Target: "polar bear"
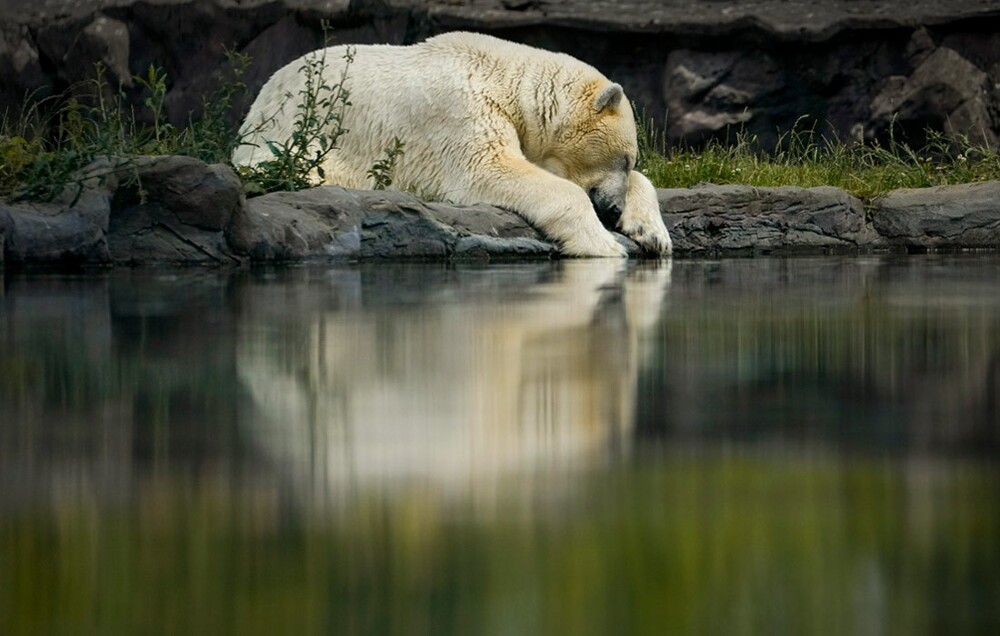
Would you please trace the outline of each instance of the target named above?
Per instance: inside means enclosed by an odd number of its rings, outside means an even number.
[[[277,71],[264,85],[241,128],[245,142],[232,155],[236,166],[253,165],[273,158],[266,143],[289,140],[305,84],[302,69],[311,56],[323,55],[323,74],[330,85],[344,79],[350,102],[342,123],[347,130],[316,176],[316,181],[354,188],[370,188],[369,171],[398,138],[404,143],[404,153],[393,168],[394,184],[436,193],[457,204],[485,203],[513,210],[560,244],[564,254],[573,256],[622,257],[626,251],[603,226],[613,227],[637,241],[644,250],[658,255],[670,255],[672,243],[659,211],[655,188],[635,167],[638,150],[634,114],[621,88],[592,67],[572,57],[473,33],[453,31],[410,46],[370,45],[350,47],[351,61],[347,62],[348,47],[334,47],[310,53]]]

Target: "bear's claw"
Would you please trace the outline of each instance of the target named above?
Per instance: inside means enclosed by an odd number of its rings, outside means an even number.
[[[668,257],[672,252],[672,241],[666,229],[654,226],[650,227],[642,222],[633,219],[628,222],[624,218],[621,224],[621,232],[636,242],[644,252]]]

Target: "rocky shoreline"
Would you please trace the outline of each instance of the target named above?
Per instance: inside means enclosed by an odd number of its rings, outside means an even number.
[[[132,180],[116,176],[92,177],[81,191],[69,191],[52,203],[0,202],[0,264],[9,267],[41,265],[135,266],[160,265],[238,266],[251,264],[419,259],[424,260],[513,260],[558,258],[558,249],[513,212],[484,205],[463,206],[423,201],[406,192],[350,190],[331,185],[293,193],[275,193],[247,200],[237,176],[225,165],[208,165],[190,157],[145,157],[127,171]],[[837,188],[717,186],[659,190],[660,207],[674,243],[675,257],[822,254],[988,250],[1000,249],[1000,181],[896,191],[867,204]],[[637,246],[625,237],[618,239],[640,258]]]

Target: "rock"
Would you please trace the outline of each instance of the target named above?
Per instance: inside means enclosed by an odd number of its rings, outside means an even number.
[[[427,203],[405,192],[351,190],[335,186],[325,186],[294,193],[275,193],[251,199],[244,216],[237,216],[227,229],[228,242],[236,252],[259,262],[339,259],[456,258],[550,257],[556,249],[516,214],[488,206],[456,206],[440,203]]]
[[[436,220],[452,227],[464,233],[483,236],[510,238],[526,238],[538,241],[545,241],[544,236],[517,214],[498,208],[486,205],[464,206],[457,206],[441,203],[429,203],[428,209]]]
[[[0,21],[0,113],[19,111],[25,98],[34,91],[37,98],[48,96],[51,88],[51,81],[42,68],[38,51],[28,28],[24,25],[10,24]]]
[[[129,66],[130,56],[130,44],[128,26],[120,21],[99,14],[93,21],[84,28],[68,55],[85,64],[99,62],[106,68],[108,82],[113,86],[129,87],[133,84]],[[84,74],[87,70],[82,68],[79,74]]]
[[[669,138],[695,143],[699,143],[725,132],[728,127],[749,122],[756,116],[763,102],[783,88],[784,82],[782,71],[775,62],[766,55],[746,53],[742,51],[711,52],[679,50],[668,54],[665,67],[664,92],[669,113],[667,132]]]
[[[245,202],[242,186],[235,174],[225,166],[207,164],[189,157],[146,157],[135,162],[100,160],[94,162],[81,173],[82,191],[69,185],[60,197],[49,203],[0,203],[0,231],[4,236],[5,261],[9,263],[99,264],[112,262],[135,265],[158,263],[229,264],[240,262],[226,244],[223,229],[242,213]]]
[[[131,172],[138,181],[131,184],[115,185],[108,228],[108,245],[114,262],[134,264],[175,263],[233,264],[240,261],[229,248],[223,231],[243,209],[245,202],[242,184],[230,168],[222,165],[209,165],[193,158],[177,156],[141,158]]]
[[[890,127],[897,127],[906,133],[905,138],[912,146],[919,147],[924,144],[923,133],[927,128],[942,130],[950,135],[967,134],[974,143],[996,145],[997,139],[990,111],[990,86],[985,72],[950,48],[940,47],[925,57],[909,77],[895,76],[888,78],[882,90],[874,99],[871,106],[871,122],[866,133],[869,137],[887,136]]]
[[[417,206],[407,208],[399,208],[382,211],[366,216],[362,223],[361,258],[368,260],[376,260],[406,258],[421,258],[440,259],[447,258],[453,251],[460,237],[456,230],[439,222],[427,211]]]
[[[927,28],[922,27],[915,30],[910,39],[906,47],[906,54],[910,65],[914,68],[918,68],[935,49],[936,45],[930,32]]]
[[[544,259],[558,256],[558,249],[515,213],[486,205],[463,206],[423,201],[406,192],[349,190],[332,185],[294,193],[276,193],[246,201],[239,179],[229,168],[184,157],[148,157],[133,161],[103,159],[92,163],[78,178],[85,188],[67,187],[58,200],[48,203],[0,203],[0,263],[99,264],[143,265],[164,263],[214,265],[339,260],[454,259]],[[658,190],[659,202],[677,254],[803,254],[846,253],[889,247],[932,249],[959,248],[1000,248],[1000,181],[967,185],[898,191],[874,202],[869,223],[861,201],[836,188],[758,188],[730,185]],[[616,238],[633,256],[640,256],[636,243],[616,233]]]
[[[2,239],[3,262],[9,264],[98,264],[111,262],[107,235],[110,206],[109,194],[101,189],[85,189],[78,197],[65,198],[49,203],[36,203],[30,202],[8,203],[0,202],[0,235]]]
[[[245,213],[235,217],[225,231],[232,250],[257,262],[312,260],[342,257],[347,258],[356,257],[360,248],[360,223],[364,213],[363,192],[347,190],[338,186],[323,186],[299,192],[280,192],[249,199]]]
[[[558,255],[557,247],[541,239],[541,235],[513,213],[488,206],[456,206],[438,203],[425,203],[405,193],[387,193],[391,198],[375,203],[363,221],[360,258],[370,260],[404,258],[549,258]]]
[[[317,41],[316,31],[301,21],[297,15],[286,15],[257,35],[242,49],[242,53],[248,56],[252,62],[245,78],[251,94],[255,95],[271,75],[287,63],[316,48],[321,45],[321,41]],[[241,95],[243,110],[248,109],[253,100],[252,95]]]
[[[253,3],[244,11],[232,11],[229,3],[216,0],[193,2],[189,0],[184,2],[131,2],[120,10],[119,18],[128,23],[133,52],[130,66],[134,74],[144,75],[152,64],[169,78],[164,108],[170,122],[176,126],[185,126],[190,119],[192,112],[200,112],[203,100],[214,93],[224,82],[228,82],[231,66],[226,58],[228,50],[237,50],[288,10],[268,3]]]
[[[519,237],[501,238],[489,236],[475,235],[460,238],[454,246],[453,259],[514,260],[549,258],[558,257],[558,249],[550,243],[527,237]]]
[[[745,186],[718,186],[710,185],[687,189],[659,189],[660,206],[677,254],[730,252],[775,254],[801,252],[820,253],[855,250],[880,245],[879,238],[866,223],[864,208],[861,201],[834,187],[802,188],[792,187],[756,188]]]
[[[924,249],[945,248],[1000,248],[1000,182],[981,183],[918,189],[898,190],[873,202],[872,221],[874,227],[890,245]]]
[[[954,32],[946,35],[941,39],[941,45],[955,51],[964,58],[968,60],[983,70],[987,70],[1000,59],[1000,33],[993,29],[985,29],[983,30]]]
[[[73,24],[71,28],[51,28],[39,30],[38,43],[41,54],[54,65],[58,80],[67,85],[76,93],[90,95],[94,93],[92,84],[80,84],[97,78],[97,64],[102,65],[106,83],[105,98],[110,100],[117,92],[119,86],[130,87],[133,82],[130,67],[130,42],[128,25],[98,13],[92,19]]]

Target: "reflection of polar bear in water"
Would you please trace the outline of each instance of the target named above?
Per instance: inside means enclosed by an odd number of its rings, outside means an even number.
[[[636,240],[644,249],[657,254],[670,254],[671,241],[659,211],[655,188],[635,167],[638,153],[636,128],[631,107],[620,87],[589,66],[571,57],[472,33],[448,33],[412,46],[354,46],[353,60],[345,72],[346,47],[334,47],[302,57],[279,70],[264,85],[241,128],[246,144],[237,148],[232,158],[235,165],[254,165],[274,158],[267,143],[290,140],[306,83],[305,66],[312,60],[322,59],[325,82],[333,86],[345,74],[351,102],[342,123],[347,130],[322,169],[325,182],[355,188],[372,187],[368,172],[398,137],[406,146],[392,171],[395,184],[438,193],[456,203],[485,203],[513,209],[559,243],[567,254],[585,256],[625,256],[625,252],[599,220]]]
[[[259,447],[293,475],[294,480],[335,492],[379,485],[434,484],[436,488],[480,488],[504,475],[530,476],[535,473],[586,465],[628,444],[632,427],[637,376],[640,365],[639,336],[656,322],[670,275],[669,263],[627,271],[622,261],[589,261],[513,269],[542,280],[527,286],[522,278],[513,278],[506,288],[494,285],[482,296],[468,286],[449,287],[448,298],[438,298],[410,281],[385,291],[385,280],[376,285],[388,294],[412,294],[418,301],[312,315],[309,328],[290,342],[287,333],[265,338],[240,338],[237,369],[254,400],[249,418]],[[272,325],[268,307],[247,309],[264,325]],[[301,352],[295,359],[281,359],[291,351]]]

